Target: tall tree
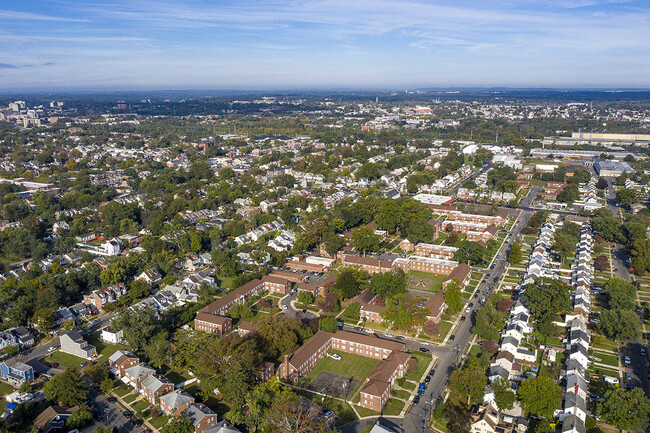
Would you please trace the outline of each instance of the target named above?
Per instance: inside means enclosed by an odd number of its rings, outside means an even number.
[[[47,399],[52,402],[65,406],[75,406],[83,403],[86,399],[88,390],[77,370],[72,368],[66,370],[62,373],[53,377],[44,385],[43,390]]]
[[[598,406],[598,413],[610,424],[622,431],[628,431],[645,430],[649,425],[648,419],[650,411],[648,399],[641,388],[634,388],[629,391],[619,388],[615,388],[606,392],[603,400]]]
[[[444,296],[445,302],[447,305],[447,312],[450,314],[454,314],[459,312],[463,307],[462,294],[461,287],[458,280],[454,277],[447,285],[445,289]]]
[[[558,280],[544,277],[538,279],[527,287],[523,295],[524,300],[536,322],[537,331],[549,336],[552,332],[552,322],[558,313],[569,310],[571,306],[571,301],[570,297],[571,289],[568,285]]]
[[[481,403],[484,395],[484,389],[487,384],[487,378],[485,374],[485,370],[477,362],[471,362],[462,369],[457,369],[450,375],[449,384],[450,395],[457,401],[469,407],[470,405]]]
[[[543,375],[535,377],[529,378],[520,384],[518,391],[518,396],[524,409],[534,415],[545,417],[547,419],[551,419],[555,410],[560,407],[562,399],[562,392],[560,388],[550,377]]]

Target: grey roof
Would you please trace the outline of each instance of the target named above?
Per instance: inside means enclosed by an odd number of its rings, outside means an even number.
[[[216,425],[205,430],[203,433],[241,433],[241,431],[237,429],[225,420],[222,420],[216,424]]]
[[[125,373],[134,378],[137,379],[141,377],[151,375],[149,374],[155,373],[156,370],[150,367],[145,364],[139,364],[129,368],[125,370]]]
[[[205,416],[210,415],[217,415],[210,408],[205,405],[201,403],[194,403],[182,412],[187,415],[192,421],[195,425],[202,420]]]
[[[150,374],[142,383],[142,387],[154,392],[161,388],[164,384],[168,384],[173,383],[164,376],[156,374]]]
[[[183,391],[177,389],[160,397],[160,401],[164,403],[171,408],[176,408],[181,406],[186,403],[194,403],[194,398],[190,395]]]
[[[586,433],[586,429],[585,425],[580,418],[572,414],[564,417],[562,424],[562,433]]]
[[[115,352],[109,357],[109,361],[111,362],[115,362],[116,361],[123,355],[129,355],[134,356],[133,354],[128,351],[119,349]]]

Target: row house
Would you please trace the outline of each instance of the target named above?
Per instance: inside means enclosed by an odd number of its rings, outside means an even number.
[[[342,265],[345,267],[357,267],[371,274],[378,273],[391,272],[393,269],[393,262],[370,257],[366,257],[350,254],[342,254]]]
[[[117,299],[127,294],[127,288],[123,283],[119,283],[96,290],[87,295],[84,295],[83,299],[83,303],[87,305],[91,305],[99,311],[103,311],[105,305],[117,302]]]
[[[418,243],[413,247],[413,251],[415,255],[420,256],[440,259],[447,260],[452,260],[458,248],[450,246],[443,245],[439,245],[424,243]]]

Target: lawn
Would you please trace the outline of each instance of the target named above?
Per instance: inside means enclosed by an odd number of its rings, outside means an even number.
[[[170,418],[166,416],[162,415],[158,416],[154,421],[152,418],[149,422],[151,423],[153,427],[159,430],[166,424],[167,424]]]
[[[352,377],[362,382],[378,364],[379,360],[354,354],[332,350],[329,353],[335,353],[340,355],[342,359],[338,361],[326,356],[318,362],[314,368],[305,378],[300,381],[307,385],[322,371],[326,371],[348,377]]]
[[[416,384],[412,382],[407,381],[403,378],[401,379],[399,379],[396,381],[397,385],[401,387],[402,388],[411,390],[411,391],[415,390],[416,386]]]
[[[9,384],[3,381],[0,381],[0,396],[4,396],[13,392],[14,390],[14,388]]]
[[[388,416],[395,416],[399,415],[404,406],[404,402],[394,399],[389,399],[383,409],[381,413]],[[374,416],[378,415],[379,413],[369,409],[360,406],[356,406],[357,411],[361,417]]]
[[[446,337],[453,325],[451,322],[446,321],[442,321],[438,323],[439,327],[439,331],[438,336],[433,340],[439,342],[443,341],[445,337]]]
[[[143,411],[150,406],[150,403],[149,402],[144,400],[141,400],[131,405],[134,411],[138,412],[142,412]]]
[[[173,370],[168,370],[168,371],[161,373],[163,374],[171,381],[175,384],[175,385],[188,380],[191,379],[191,376],[182,374],[177,372]]]
[[[58,351],[46,356],[45,360],[48,362],[52,362],[60,364],[60,367],[63,367],[67,369],[74,368],[80,368],[80,364],[87,361],[86,359],[82,358],[69,354]]]
[[[122,397],[132,391],[132,389],[124,385],[120,385],[119,387],[113,390],[114,393],[119,396]]]
[[[411,355],[413,358],[417,359],[418,363],[417,369],[415,371],[409,372],[405,375],[406,380],[411,380],[419,382],[425,372],[428,371],[428,367],[432,359],[431,355],[426,354],[419,352],[412,352]]]
[[[413,278],[425,280],[425,282],[430,285],[428,288],[419,286],[413,288],[434,292],[434,293],[442,289],[442,284],[447,277],[446,275],[440,275],[432,273],[421,271],[411,270],[408,274],[409,278]]]
[[[135,399],[139,397],[139,394],[135,393],[130,395],[129,395],[122,398],[124,402],[128,403],[126,404],[131,404]]]
[[[98,361],[102,361],[106,360],[118,350],[128,350],[127,346],[119,344],[117,345],[113,344],[105,343],[100,339],[100,333],[96,332],[88,335],[87,338],[88,343],[92,345],[96,348],[99,355]]]
[[[391,390],[391,395],[397,398],[404,399],[402,400],[407,400],[410,398],[411,394],[412,393],[406,392],[408,391],[393,389],[395,390]]]
[[[605,354],[601,352],[594,352],[593,356],[598,359],[595,362],[608,365],[615,367],[618,367],[618,359],[615,355]]]

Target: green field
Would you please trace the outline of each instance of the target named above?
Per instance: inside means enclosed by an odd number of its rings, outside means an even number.
[[[428,366],[430,363],[432,358],[431,355],[418,352],[412,352],[411,355],[413,358],[417,359],[418,363],[417,369],[415,371],[409,372],[404,376],[408,380],[419,382],[422,377],[424,373],[428,371]]]
[[[395,416],[399,415],[405,404],[402,401],[395,399],[390,398],[384,407],[381,413],[387,416]],[[356,406],[357,411],[361,417],[375,416],[379,414],[379,413],[369,409],[360,406]]]
[[[329,353],[335,353],[340,355],[342,359],[338,361],[326,356],[318,362],[312,371],[304,378],[300,381],[306,386],[314,380],[322,370],[359,380],[361,384],[380,361],[376,359],[349,353],[333,350]]]
[[[393,389],[395,390],[391,390],[391,395],[397,398],[403,399],[404,400],[408,400],[411,395],[409,392],[403,390],[399,390]]]
[[[52,362],[60,364],[59,368],[63,367],[63,368],[67,369],[71,368],[75,368],[79,369],[81,363],[86,362],[87,360],[73,355],[57,351],[46,357],[45,360],[48,362]]]
[[[607,354],[600,352],[594,352],[593,356],[597,358],[595,362],[608,365],[615,367],[618,367],[618,359],[615,355]]]

